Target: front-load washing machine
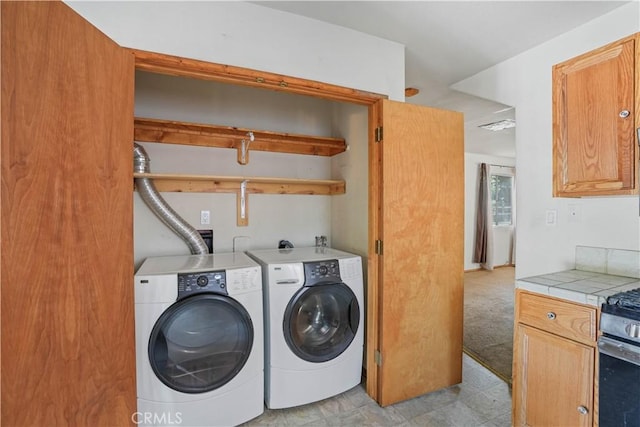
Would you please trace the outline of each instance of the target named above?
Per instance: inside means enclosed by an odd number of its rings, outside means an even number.
[[[264,410],[264,357],[263,308],[261,267],[243,253],[147,258],[137,271],[135,277],[135,335],[136,339],[137,411],[132,417],[134,423],[144,425],[221,426],[237,425],[260,415]]]
[[[364,337],[363,332],[363,274],[361,257],[326,247],[311,247],[268,250],[254,250],[246,252],[261,264],[263,273],[265,322],[265,402],[268,408],[286,408],[309,403],[336,395],[356,386],[361,381]]]

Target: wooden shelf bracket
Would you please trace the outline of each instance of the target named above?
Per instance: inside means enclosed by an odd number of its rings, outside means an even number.
[[[248,141],[243,138],[240,145],[238,147],[238,163],[242,165],[247,165],[249,160],[249,151],[248,153],[249,146],[255,139],[254,133],[250,130],[247,134]]]

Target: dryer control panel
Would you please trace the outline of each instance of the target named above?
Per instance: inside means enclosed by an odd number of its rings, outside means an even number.
[[[197,294],[207,292],[228,295],[226,280],[226,272],[224,270],[220,271],[200,272],[178,274],[178,299]]]
[[[320,284],[335,283],[341,283],[342,281],[340,275],[338,260],[323,260],[325,261],[307,262],[304,263],[305,282],[305,286],[311,286]]]

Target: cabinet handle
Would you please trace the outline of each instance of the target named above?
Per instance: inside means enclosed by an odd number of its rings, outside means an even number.
[[[577,410],[580,414],[584,415],[588,414],[589,411],[588,410],[586,407],[581,405],[582,406],[578,406]]]
[[[619,117],[622,118],[627,118],[630,114],[629,110],[622,110],[621,112],[620,110]]]
[[[547,314],[547,318],[550,320],[554,320],[556,318],[556,314],[553,312],[548,312]]]

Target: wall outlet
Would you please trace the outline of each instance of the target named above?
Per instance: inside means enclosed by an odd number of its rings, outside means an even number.
[[[210,223],[210,211],[206,210],[201,210],[200,215],[200,224],[203,225],[209,225]]]

